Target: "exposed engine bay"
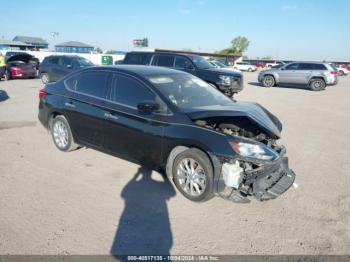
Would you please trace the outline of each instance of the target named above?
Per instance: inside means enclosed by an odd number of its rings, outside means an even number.
[[[220,196],[235,202],[244,203],[250,202],[247,196],[254,196],[261,201],[267,200],[275,198],[290,188],[294,184],[295,175],[293,171],[288,168],[288,158],[285,157],[286,151],[285,146],[280,146],[275,142],[280,138],[271,133],[266,132],[249,118],[243,116],[241,117],[218,117],[196,120],[193,122],[197,125],[218,131],[234,139],[230,143],[233,149],[237,154],[233,157],[221,157],[222,168],[221,175],[218,185],[218,192]],[[256,145],[247,144],[248,150],[254,150],[259,153],[260,147],[264,147],[266,151],[271,151],[271,157],[267,156],[258,157],[259,154],[251,155],[255,157],[250,157],[243,152],[237,147],[241,144],[246,144],[240,139],[247,139],[256,143]]]

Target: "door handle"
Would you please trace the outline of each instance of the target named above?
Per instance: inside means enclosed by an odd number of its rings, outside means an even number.
[[[71,102],[66,102],[65,105],[66,107],[75,108],[76,106]]]
[[[108,119],[118,120],[119,118],[118,117],[113,115],[114,114],[109,113],[105,113],[104,116]]]

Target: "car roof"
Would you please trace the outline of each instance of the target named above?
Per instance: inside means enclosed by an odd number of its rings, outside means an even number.
[[[143,76],[143,77],[148,76],[157,75],[178,74],[187,74],[184,72],[164,67],[139,65],[117,65],[111,66],[113,65],[109,66],[94,66],[85,68],[81,71],[102,70],[120,72],[128,73],[129,74]]]
[[[201,57],[202,56],[191,54],[182,53],[172,52],[163,52],[159,51],[155,52],[141,51],[132,51],[127,53],[128,54],[154,54],[171,55],[176,55],[185,56],[191,58]]]

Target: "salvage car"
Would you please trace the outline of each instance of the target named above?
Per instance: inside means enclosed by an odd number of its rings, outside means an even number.
[[[19,53],[8,57],[6,60],[6,69],[5,76],[7,80],[18,78],[35,78],[37,74],[36,65],[35,61],[33,56],[26,53]]]
[[[276,143],[281,136],[282,124],[273,114],[259,104],[247,102],[236,102],[227,97],[204,81],[190,74],[176,70],[159,67],[131,65],[121,65],[109,67],[94,67],[83,69],[69,75],[57,82],[48,84],[39,92],[39,121],[50,131],[54,143],[59,150],[67,152],[83,146],[102,151],[156,170],[164,171],[180,192],[187,198],[193,201],[206,201],[215,195],[237,202],[249,202],[250,196],[254,196],[259,200],[274,199],[292,186],[296,175],[289,167],[285,148]]]
[[[210,63],[207,59],[197,55],[179,53],[161,52],[128,52],[124,59],[123,64],[142,65],[149,65],[166,67],[171,68],[189,73],[198,77],[205,81],[229,97],[231,97],[235,94],[243,90],[243,75],[239,72],[216,67]]]

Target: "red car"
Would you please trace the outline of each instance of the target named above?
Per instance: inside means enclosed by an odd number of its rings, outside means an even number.
[[[265,68],[265,63],[259,62],[256,64],[256,66],[258,69],[262,69]]]
[[[350,64],[341,64],[340,67],[345,68],[350,71]]]
[[[33,56],[30,55],[25,53],[21,53],[23,54],[17,54],[12,56],[7,59],[6,64],[6,76],[9,81],[9,79],[20,78],[35,78],[37,74],[36,65],[32,61]]]

